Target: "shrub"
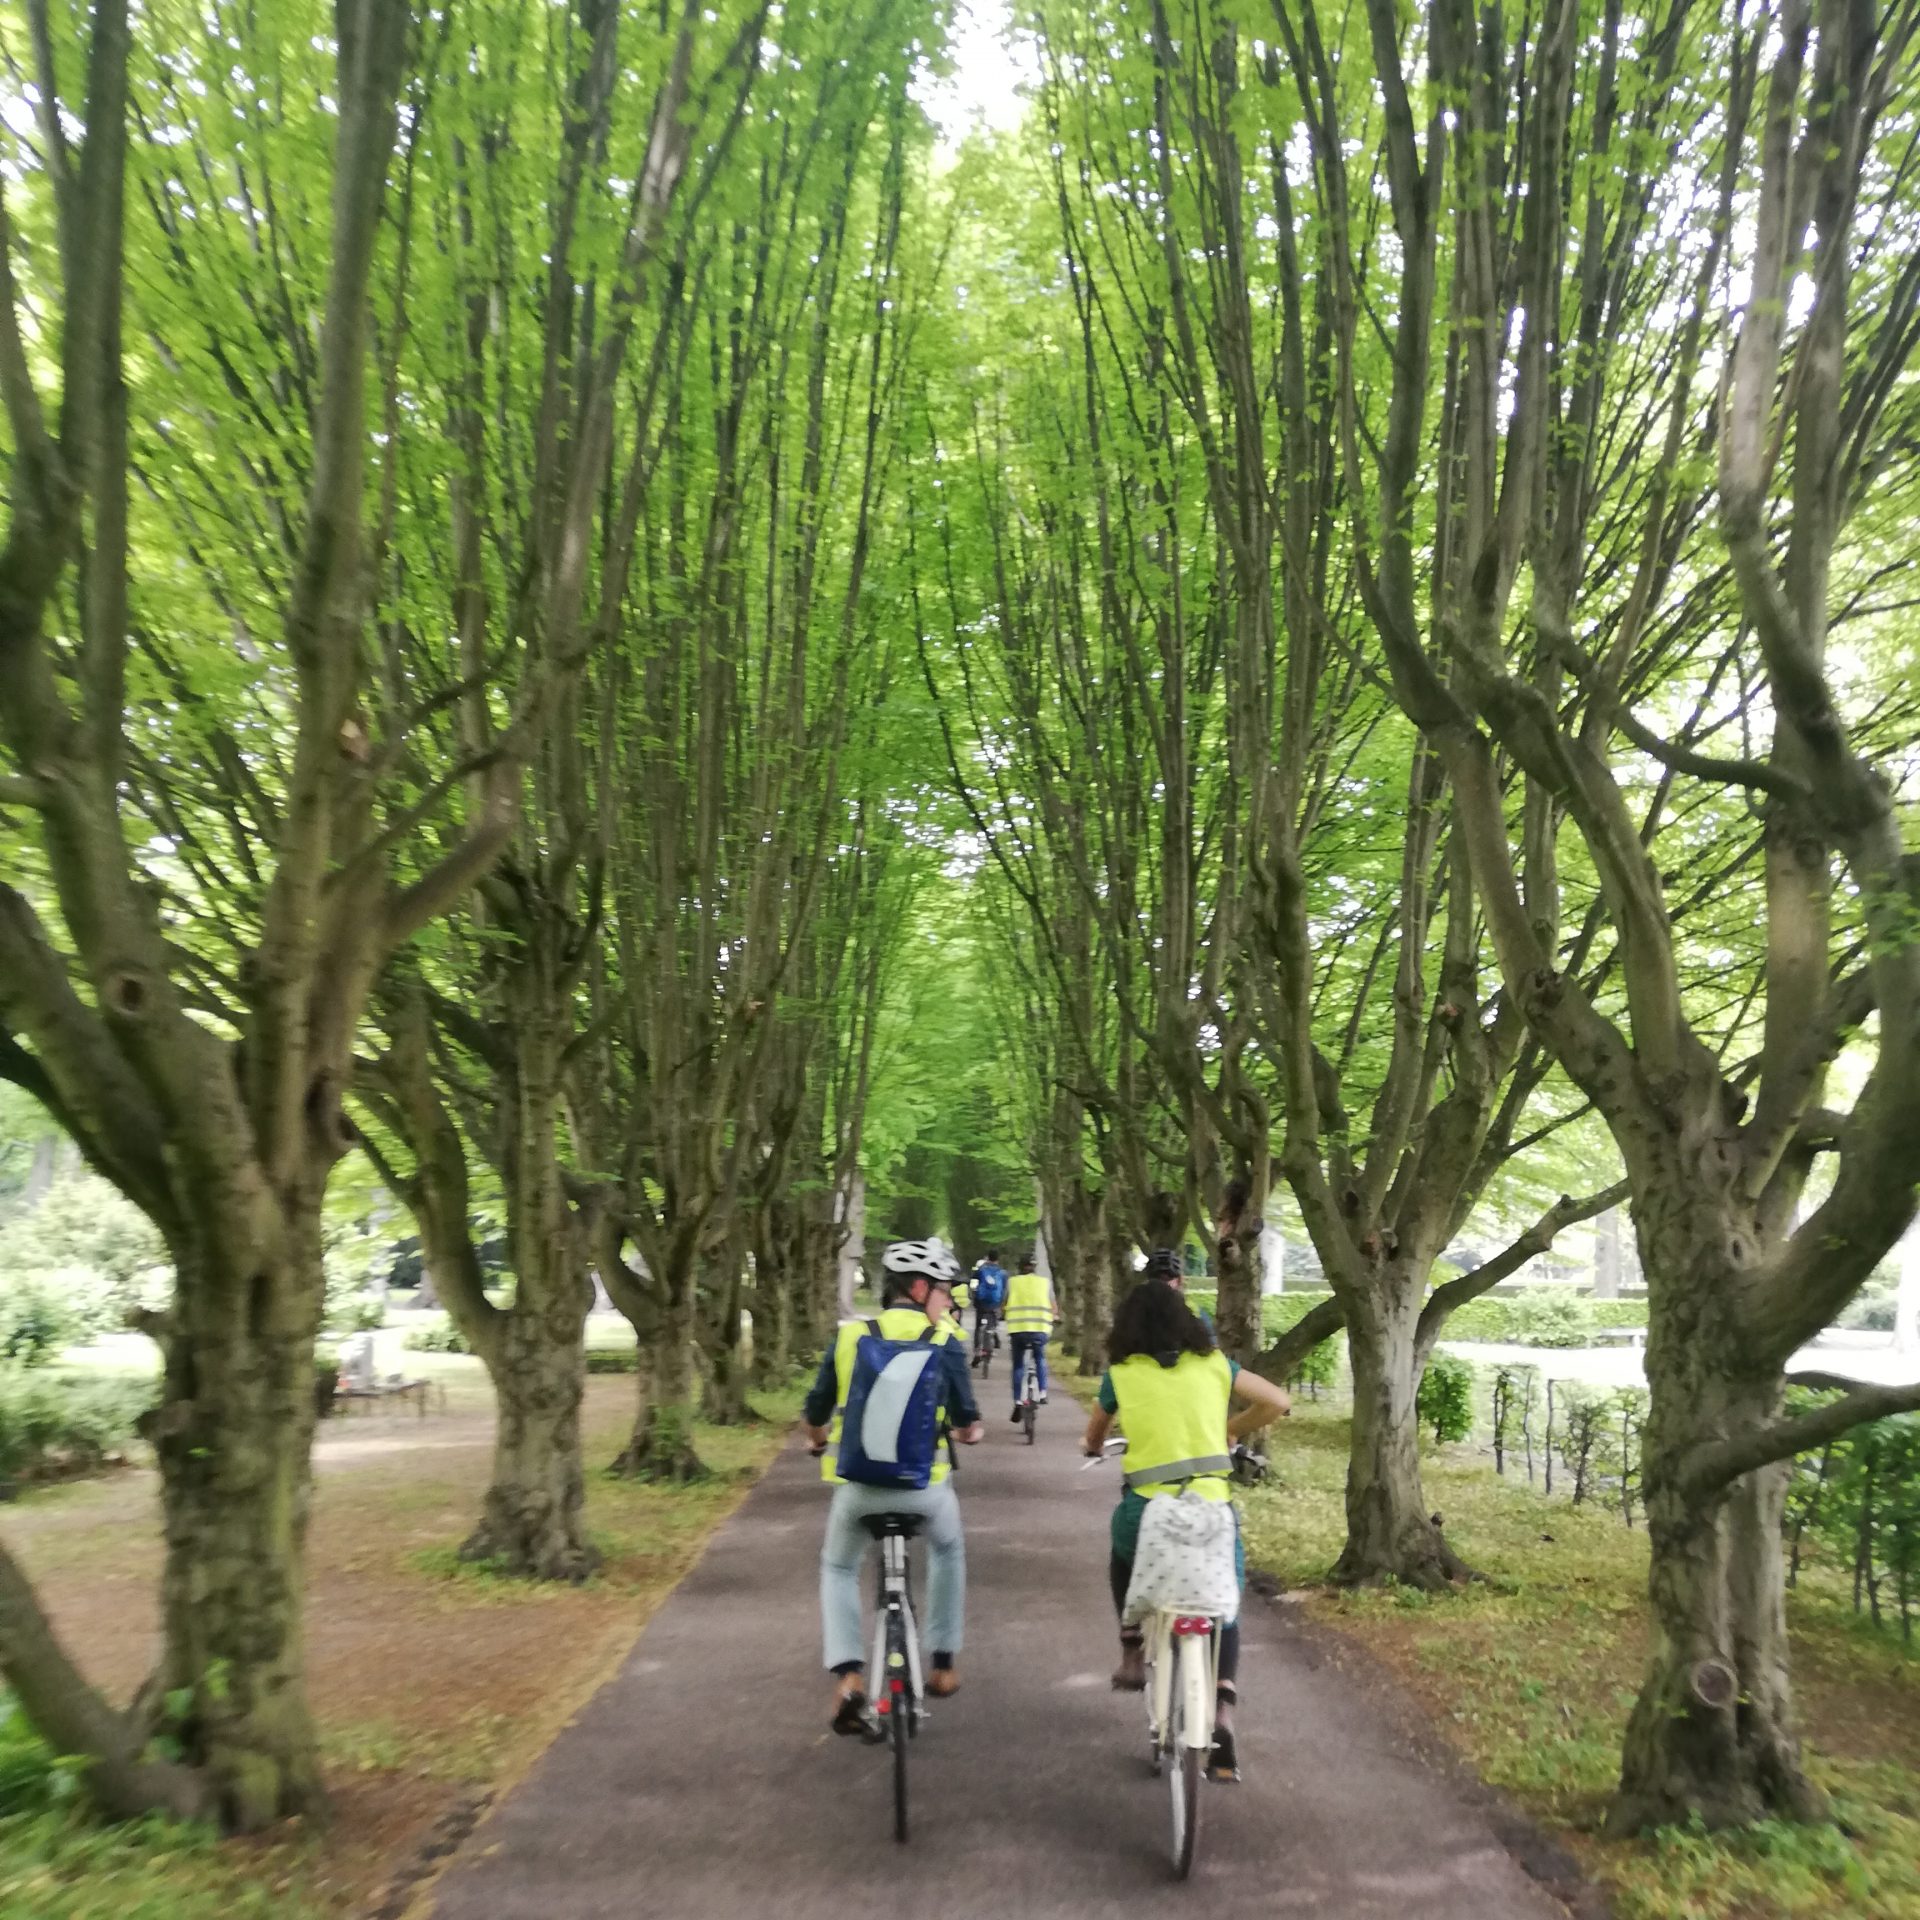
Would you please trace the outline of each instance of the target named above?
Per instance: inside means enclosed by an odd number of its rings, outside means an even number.
[[[83,1376],[0,1367],[0,1476],[19,1481],[50,1480],[98,1470],[135,1443],[137,1422],[155,1401],[155,1383],[137,1379]]]
[[[54,1361],[67,1346],[83,1341],[88,1332],[87,1317],[41,1275],[9,1285],[0,1295],[0,1360],[21,1367],[38,1367]]]
[[[330,1417],[335,1410],[339,1385],[339,1356],[335,1351],[320,1349],[315,1352],[313,1363],[313,1376],[315,1411],[316,1417],[322,1419]]]
[[[467,1354],[470,1350],[463,1336],[450,1320],[443,1319],[435,1323],[412,1330],[404,1338],[402,1344],[405,1349],[420,1352],[456,1354]]]
[[[1533,1418],[1539,1402],[1540,1378],[1537,1367],[1502,1365],[1495,1370],[1492,1381],[1492,1433],[1497,1473],[1505,1475],[1507,1454],[1524,1455],[1530,1484],[1533,1476]]]
[[[1431,1429],[1437,1444],[1455,1443],[1468,1438],[1474,1427],[1475,1370],[1470,1363],[1452,1355],[1437,1351],[1431,1358],[1417,1390],[1417,1416],[1421,1425]]]
[[[1897,1619],[1904,1638],[1911,1644],[1920,1614],[1920,1415],[1902,1415],[1854,1428],[1822,1450],[1797,1462],[1786,1518],[1791,1548],[1791,1577],[1796,1579],[1810,1534],[1836,1567],[1850,1574],[1854,1610],[1867,1613],[1878,1626]],[[1796,1410],[1818,1404],[1827,1397],[1796,1393],[1789,1397]]]
[[[588,1347],[585,1352],[585,1372],[598,1375],[633,1374],[638,1371],[638,1348],[604,1348]]]
[[[1562,1288],[1530,1288],[1509,1296],[1485,1295],[1458,1308],[1447,1321],[1443,1337],[1451,1340],[1549,1347],[1574,1347],[1588,1344],[1599,1331],[1610,1328],[1643,1327],[1647,1324],[1646,1300],[1594,1301]]]

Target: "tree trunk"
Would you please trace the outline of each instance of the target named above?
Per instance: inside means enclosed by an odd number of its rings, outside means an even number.
[[[324,1287],[317,1179],[310,1202],[289,1225],[283,1254],[276,1259],[236,1246],[235,1259],[264,1258],[260,1269],[215,1276],[177,1253],[176,1323],[168,1345],[164,1400],[150,1422],[160,1472],[166,1548],[162,1585],[163,1654],[148,1695],[157,1726],[176,1741],[186,1764],[205,1772],[219,1821],[230,1831],[251,1832],[322,1806],[323,1792],[304,1683],[302,1561],[308,1514],[314,1402],[312,1364]]]
[[[596,1569],[601,1557],[585,1533],[580,1413],[584,1389],[583,1313],[570,1310],[562,1300],[550,1301],[544,1314],[519,1300],[498,1326],[489,1367],[496,1394],[497,1414],[492,1476],[478,1524],[459,1551],[462,1560],[487,1562],[510,1574],[548,1580],[582,1581]]]
[[[753,1321],[753,1382],[763,1388],[782,1384],[792,1371],[795,1322],[801,1317],[803,1302],[798,1298],[805,1284],[800,1256],[804,1230],[798,1207],[772,1202],[766,1208],[754,1258]]]
[[[1239,1365],[1251,1365],[1264,1343],[1260,1259],[1260,1239],[1263,1228],[1263,1208],[1258,1196],[1248,1196],[1230,1207],[1217,1224],[1216,1252],[1218,1268],[1218,1288],[1215,1313],[1216,1332],[1222,1352]]]
[[[1419,1376],[1415,1337],[1425,1279],[1395,1265],[1378,1269],[1368,1285],[1343,1297],[1353,1378],[1353,1402],[1346,1495],[1348,1540],[1331,1576],[1336,1583],[1357,1586],[1394,1581],[1433,1591],[1468,1576],[1469,1570],[1453,1553],[1430,1515],[1421,1481],[1417,1403]]]
[[[694,1447],[694,1429],[699,1410],[691,1274],[682,1274],[671,1281],[659,1331],[651,1344],[642,1346],[639,1405],[630,1442],[609,1469],[618,1474],[655,1481],[691,1482],[707,1472]]]
[[[1620,1296],[1622,1281],[1622,1238],[1621,1223],[1622,1211],[1618,1206],[1607,1209],[1595,1223],[1595,1279],[1593,1294],[1596,1299],[1614,1300]]]
[[[1698,1817],[1713,1829],[1767,1818],[1818,1819],[1826,1804],[1803,1770],[1794,1720],[1784,1610],[1783,1512],[1789,1468],[1783,1463],[1751,1473],[1730,1487],[1701,1497],[1682,1484],[1681,1467],[1695,1447],[1776,1417],[1785,1391],[1779,1371],[1754,1367],[1746,1344],[1713,1308],[1734,1296],[1734,1274],[1648,1259],[1652,1312],[1647,1361],[1651,1403],[1642,1441],[1642,1501],[1651,1544],[1649,1584],[1653,1632],[1646,1676],[1627,1728],[1619,1792],[1609,1817],[1610,1830],[1623,1834]],[[1682,1236],[1696,1245],[1726,1245],[1726,1234]]]
[[[1071,1188],[1068,1216],[1072,1244],[1069,1253],[1078,1273],[1081,1304],[1082,1342],[1079,1352],[1079,1373],[1096,1378],[1105,1368],[1114,1307],[1116,1262],[1126,1252],[1108,1237],[1104,1201],[1081,1187]]]
[[[37,1205],[51,1189],[54,1181],[57,1138],[54,1134],[45,1134],[35,1140],[23,1198],[26,1207],[31,1208]]]

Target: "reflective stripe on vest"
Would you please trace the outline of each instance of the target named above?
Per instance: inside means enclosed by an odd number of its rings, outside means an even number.
[[[831,1420],[827,1447],[821,1461],[821,1479],[831,1484],[843,1484],[836,1466],[858,1342],[868,1332],[869,1320],[860,1318],[840,1323],[835,1346],[836,1403]],[[919,1339],[927,1329],[926,1315],[917,1307],[885,1309],[873,1317],[885,1339],[907,1341]],[[951,1472],[950,1454],[943,1446],[937,1455],[929,1484],[945,1481]],[[928,1351],[960,1336],[951,1320],[940,1322]],[[943,1408],[939,1430],[941,1440],[945,1438],[949,1421]]]
[[[1123,1470],[1126,1487],[1149,1498],[1192,1480],[1203,1497],[1224,1501],[1230,1495],[1225,1480],[1231,1466],[1226,1433],[1232,1374],[1226,1358],[1217,1351],[1206,1355],[1183,1353],[1170,1368],[1152,1356],[1135,1356],[1110,1368],[1110,1377],[1127,1441]]]
[[[1206,1475],[1230,1473],[1232,1464],[1230,1455],[1220,1454],[1194,1457],[1154,1467],[1128,1471],[1123,1476],[1126,1485],[1135,1490],[1191,1479]]]
[[[1050,1334],[1053,1322],[1052,1299],[1050,1281],[1036,1274],[1023,1273],[1013,1277],[1010,1283],[1004,1317],[1008,1333]]]

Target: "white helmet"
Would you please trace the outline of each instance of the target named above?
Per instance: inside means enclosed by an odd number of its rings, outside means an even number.
[[[958,1263],[937,1238],[923,1241],[908,1240],[887,1244],[881,1258],[882,1271],[891,1276],[921,1276],[933,1283],[951,1287],[961,1275]]]

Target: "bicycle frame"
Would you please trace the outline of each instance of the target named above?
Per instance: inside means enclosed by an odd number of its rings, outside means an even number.
[[[1176,1691],[1183,1709],[1180,1719],[1184,1745],[1210,1752],[1217,1685],[1221,1615],[1158,1609],[1143,1623],[1149,1676],[1148,1703],[1150,1742],[1156,1761],[1171,1755]]]
[[[903,1534],[889,1533],[880,1538],[879,1570],[872,1659],[870,1663],[868,1695],[876,1714],[883,1718],[903,1710],[916,1722],[924,1711],[924,1676],[910,1589],[908,1540]]]

